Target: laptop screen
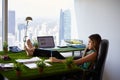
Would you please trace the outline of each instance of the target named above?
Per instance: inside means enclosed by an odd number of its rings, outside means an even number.
[[[39,46],[39,48],[54,48],[55,47],[54,40],[53,36],[38,36],[37,38]]]

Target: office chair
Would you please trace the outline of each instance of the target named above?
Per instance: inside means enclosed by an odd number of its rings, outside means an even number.
[[[99,52],[98,53],[98,57],[93,69],[91,70],[83,70],[83,80],[102,80],[104,68],[107,55],[109,45],[109,41],[107,39],[103,39],[100,44]]]

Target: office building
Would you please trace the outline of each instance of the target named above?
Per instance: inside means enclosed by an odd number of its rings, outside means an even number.
[[[8,33],[12,33],[10,34],[15,35],[15,11],[9,11],[8,14]]]
[[[21,42],[23,41],[24,33],[23,32],[25,28],[25,24],[18,24],[18,33],[19,31],[18,36],[18,41]]]
[[[61,8],[60,15],[60,23],[59,36],[59,45],[61,42],[62,41],[60,40],[71,39],[71,15],[70,10],[64,10],[64,12]]]

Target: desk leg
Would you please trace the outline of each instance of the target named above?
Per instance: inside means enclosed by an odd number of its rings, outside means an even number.
[[[74,58],[74,51],[72,51],[72,55]]]
[[[75,51],[72,51],[72,55],[74,58],[75,54],[74,56]],[[82,51],[80,51],[80,55],[78,56],[82,57]]]
[[[80,51],[80,57],[82,57],[83,53],[84,52]]]
[[[81,50],[80,52],[80,56],[83,56],[81,54]]]

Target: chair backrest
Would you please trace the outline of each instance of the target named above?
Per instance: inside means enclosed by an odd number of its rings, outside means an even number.
[[[0,80],[4,80],[4,76],[0,73]]]
[[[94,67],[96,74],[94,77],[95,79],[92,80],[102,80],[103,73],[106,59],[108,51],[109,43],[110,42],[106,39],[103,39],[100,44],[100,48],[99,49],[97,61],[95,65],[95,69]]]

